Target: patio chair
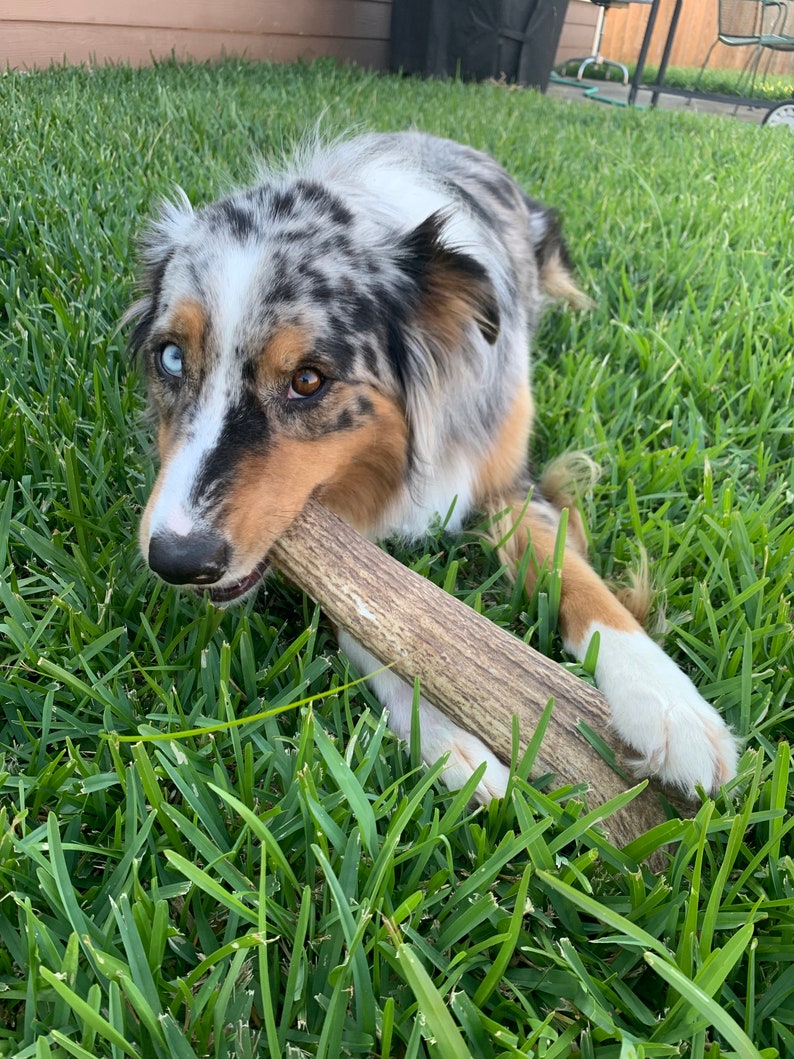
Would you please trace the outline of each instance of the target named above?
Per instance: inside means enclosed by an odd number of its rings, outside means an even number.
[[[605,10],[600,14],[597,32],[595,48],[595,53],[587,57],[570,59],[564,65],[565,69],[574,64],[579,64],[576,76],[577,80],[582,80],[584,73],[588,66],[614,67],[622,72],[622,84],[628,85],[629,76],[627,67],[621,62],[604,57],[600,50],[603,37],[606,11],[610,9],[628,7],[630,3],[652,4],[653,0],[590,0],[595,4]],[[605,79],[609,80],[608,72]]]
[[[770,51],[794,51],[794,16],[790,18],[789,5],[785,0],[762,0],[763,9],[762,27],[759,42],[760,50],[766,49]],[[771,19],[767,17],[768,13],[772,15]]]
[[[740,83],[753,64],[757,65],[764,18],[764,7],[780,7],[779,0],[753,0],[718,0],[718,16],[717,37],[711,44],[695,81],[694,91],[698,90],[703,74],[708,64],[714,49],[720,43],[732,47],[754,47],[754,51],[750,53],[740,76]]]
[[[765,49],[769,52],[766,67],[767,71],[774,52],[781,51],[790,52],[794,51],[794,16],[790,16],[788,4],[782,0],[767,0],[766,6],[778,9],[771,21],[765,20],[758,50],[759,60]],[[772,107],[764,119],[763,124],[776,125],[784,125],[794,130],[794,93],[791,100],[786,100]]]
[[[794,28],[788,20],[788,0],[760,0],[759,33],[754,53],[745,65],[744,73],[749,81],[749,95],[753,94],[754,86],[764,52],[767,51],[767,71],[774,51],[794,51]],[[741,77],[738,84],[742,83]]]

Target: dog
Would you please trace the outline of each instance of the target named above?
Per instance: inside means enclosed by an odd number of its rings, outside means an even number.
[[[553,555],[563,508],[568,508],[559,620],[565,650],[582,661],[595,634],[599,639],[595,677],[609,704],[614,732],[637,754],[636,769],[692,796],[698,786],[711,794],[735,774],[738,743],[724,721],[588,564],[579,515],[550,475],[533,483],[527,460],[533,407],[529,375],[529,345],[544,306],[553,299],[583,305],[556,213],[530,197],[492,158],[467,146],[418,133],[368,134],[306,149],[281,168],[263,172],[257,184],[194,210],[185,195],[163,205],[141,239],[141,296],[127,312],[132,353],[142,362],[157,429],[160,471],[140,522],[140,549],[150,568],[168,583],[207,592],[221,606],[253,592],[267,570],[269,549],[313,495],[370,539],[420,538],[440,515],[455,532],[475,509],[494,516],[504,562],[514,570],[529,545],[528,589]],[[420,700],[420,747],[427,762],[449,754],[446,783],[460,787],[483,760],[488,765],[476,795],[482,800],[505,795],[509,771],[476,734],[463,731],[424,698]],[[413,689],[388,670],[370,680],[398,736],[410,736]],[[343,632],[339,644],[361,673],[373,673],[381,663]]]

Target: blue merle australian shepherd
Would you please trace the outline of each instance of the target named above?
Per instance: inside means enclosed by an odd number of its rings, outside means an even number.
[[[550,475],[533,488],[527,461],[533,406],[528,373],[529,342],[545,303],[552,298],[581,304],[555,214],[534,201],[490,158],[469,148],[418,133],[362,136],[308,151],[281,170],[263,174],[260,184],[194,211],[186,198],[164,206],[143,240],[143,295],[130,310],[132,348],[143,361],[158,427],[160,471],[139,530],[143,557],[164,581],[205,591],[221,605],[251,593],[264,574],[271,545],[314,495],[369,538],[418,537],[452,509],[450,528],[456,530],[474,509],[495,514],[511,508],[520,524],[503,547],[505,561],[514,567],[530,541],[529,583],[553,552],[563,496]],[[636,752],[641,770],[691,794],[698,783],[711,792],[734,774],[738,745],[721,718],[585,561],[582,529],[572,510],[562,569],[561,629],[567,651],[582,660],[596,631],[600,639],[595,679],[609,702],[615,732]],[[448,783],[459,786],[484,759],[488,766],[479,794],[484,799],[505,793],[507,769],[483,744],[422,699],[420,717],[422,753],[430,761],[449,751]],[[393,728],[404,738],[410,731],[412,688],[388,671],[371,680]],[[340,636],[341,646],[362,672],[372,673],[380,664],[348,636]]]

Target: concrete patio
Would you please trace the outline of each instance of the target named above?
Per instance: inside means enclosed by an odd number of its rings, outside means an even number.
[[[547,95],[573,102],[581,102],[587,105],[612,105],[627,106],[629,87],[614,79],[610,81],[587,79],[578,82],[574,78],[558,79],[553,75],[547,89]],[[766,107],[750,107],[699,98],[687,98],[683,96],[663,93],[658,98],[658,108],[668,110],[684,110],[694,113],[718,114],[761,125],[767,111]],[[637,107],[651,107],[651,89],[641,88],[637,96]]]

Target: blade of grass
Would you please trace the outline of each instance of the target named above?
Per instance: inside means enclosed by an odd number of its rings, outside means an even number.
[[[743,1030],[717,1002],[677,968],[666,960],[651,952],[646,952],[643,956],[651,968],[669,985],[673,987],[689,1004],[730,1042],[740,1059],[763,1059],[761,1054]]]
[[[40,967],[40,973],[43,979],[61,996],[68,1002],[70,1006],[89,1027],[100,1037],[121,1050],[124,1054],[136,1059],[141,1059],[140,1053],[100,1014],[92,1009],[87,1002],[71,989],[46,967]]]
[[[624,939],[624,943],[633,944],[644,949],[648,949],[665,959],[672,959],[672,954],[659,940],[618,913],[589,896],[581,893],[573,887],[544,871],[537,871],[537,878],[549,889],[558,893],[582,911],[617,930]]]
[[[404,942],[396,941],[395,948],[397,959],[418,1005],[420,1022],[425,1028],[425,1035],[431,1037],[441,1059],[472,1059],[471,1054],[443,999],[411,946]]]

